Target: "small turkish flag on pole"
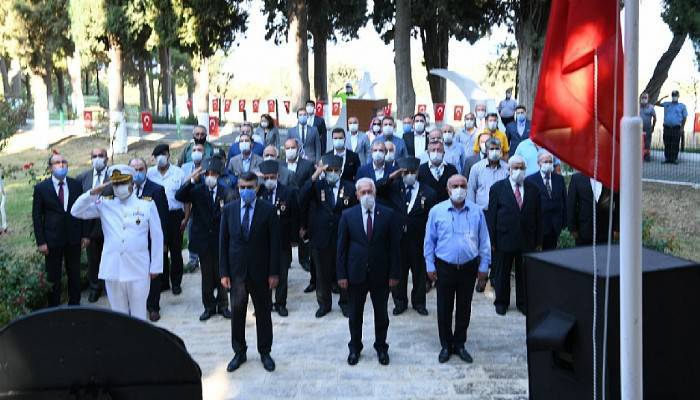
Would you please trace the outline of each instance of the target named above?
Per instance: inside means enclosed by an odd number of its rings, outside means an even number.
[[[187,109],[191,111],[193,106],[192,103],[192,99],[190,99],[188,98],[186,102],[187,108]]]
[[[694,134],[695,133],[700,133],[700,113],[695,113]]]
[[[214,116],[210,116],[209,119],[209,135],[214,136],[218,136],[219,134],[219,121],[218,117]]]
[[[212,111],[214,112],[218,112],[219,110],[219,99],[213,99],[212,102]]]
[[[338,116],[340,115],[341,103],[339,102],[333,102],[332,105],[332,116]]]
[[[315,115],[318,117],[323,118],[324,114],[324,103],[321,101],[317,101],[316,104],[315,111]]]
[[[285,110],[288,115],[290,112],[290,102],[289,100],[285,100],[284,103]]]
[[[269,99],[268,101],[267,99],[267,105],[268,113],[274,113],[275,111],[275,102],[273,99]]]
[[[146,132],[152,132],[153,130],[153,123],[152,114],[149,112],[142,112],[141,115],[142,127],[145,133]]]
[[[239,112],[244,112],[245,110],[246,102],[247,101],[243,99],[239,99],[238,104]]]
[[[439,103],[434,105],[435,111],[435,120],[436,122],[440,122],[444,120],[445,107],[445,103]]]
[[[391,116],[392,110],[392,103],[388,103],[385,107],[384,105],[383,111],[385,116]]]
[[[427,106],[424,104],[419,104],[417,107],[417,112],[420,113],[425,113],[427,109]]]
[[[231,107],[232,101],[231,99],[225,99],[224,102],[224,112],[229,112]]]
[[[93,126],[93,115],[92,111],[84,111],[83,115],[84,123],[86,128],[92,128]]]
[[[255,99],[252,102],[252,106],[254,114],[259,112],[259,105],[260,101],[259,99]]]
[[[463,105],[455,105],[454,107],[453,120],[456,121],[460,121],[462,120],[463,112]]]

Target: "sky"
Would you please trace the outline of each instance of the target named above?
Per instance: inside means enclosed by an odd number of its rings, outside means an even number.
[[[265,17],[260,11],[262,1],[254,0],[249,3],[249,21],[247,33],[229,53],[223,69],[234,74],[233,86],[262,85],[272,85],[270,90],[282,92],[288,76],[286,65],[294,60],[292,47],[284,43],[279,46],[265,39]],[[377,82],[375,90],[378,97],[393,99],[395,94],[393,52],[393,43],[385,45],[371,23],[358,31],[359,39],[348,42],[328,43],[328,71],[339,65],[355,65],[359,71],[369,71],[373,81]],[[660,55],[665,51],[673,36],[660,16],[660,0],[640,0],[640,91],[651,76]],[[485,65],[496,58],[496,46],[508,39],[513,39],[503,27],[494,27],[490,36],[482,39],[472,45],[465,41],[450,40],[449,51],[449,68],[481,82],[485,74]],[[691,42],[687,39],[680,53],[673,63],[664,92],[680,86],[682,95],[689,104],[693,102],[684,92],[692,80],[700,81],[700,75],[694,63],[694,54]],[[411,45],[413,77],[418,103],[430,101],[425,69],[422,65],[422,47],[419,39],[413,39]],[[460,92],[452,85],[448,84],[448,103],[459,103],[463,98]],[[313,94],[313,52],[309,51],[310,80]],[[502,97],[501,90],[491,89],[494,98]],[[255,62],[255,68],[250,68],[250,60],[267,60]],[[340,88],[328,87],[331,93]]]

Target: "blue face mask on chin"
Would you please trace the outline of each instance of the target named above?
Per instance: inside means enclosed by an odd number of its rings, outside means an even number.
[[[248,205],[252,203],[255,200],[256,194],[255,190],[251,188],[240,188],[239,191],[240,197],[243,202]]]
[[[62,168],[57,168],[53,170],[52,174],[56,179],[60,180],[64,179],[67,175],[68,171],[68,168],[66,167],[60,167]]]

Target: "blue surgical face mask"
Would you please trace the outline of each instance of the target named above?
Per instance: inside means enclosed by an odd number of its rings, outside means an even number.
[[[405,134],[411,132],[412,128],[412,126],[408,124],[404,124],[403,127],[403,133]]]
[[[239,188],[239,192],[241,200],[246,204],[250,204],[254,201],[256,197],[256,193],[254,189],[250,188]]]
[[[306,115],[300,115],[298,118],[298,120],[299,124],[303,125],[307,123],[308,116]]]
[[[525,114],[519,113],[520,114],[516,114],[516,118],[518,122],[524,122],[526,118]]]
[[[68,171],[68,168],[66,167],[60,167],[62,168],[57,168],[52,171],[52,175],[57,179],[59,180],[63,180],[67,175]]]
[[[140,186],[141,185],[145,182],[146,178],[146,173],[143,171],[139,171],[141,172],[136,172],[133,177],[133,179],[134,183]]]

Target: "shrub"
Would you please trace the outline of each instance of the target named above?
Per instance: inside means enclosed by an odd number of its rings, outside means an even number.
[[[44,272],[44,258],[40,254],[32,252],[24,253],[8,253],[0,248],[0,327],[14,319],[45,306],[50,288]]]
[[[27,106],[18,100],[10,100],[0,97],[0,151],[2,151],[6,144],[8,138],[16,133],[20,126],[26,122],[27,114]]]

